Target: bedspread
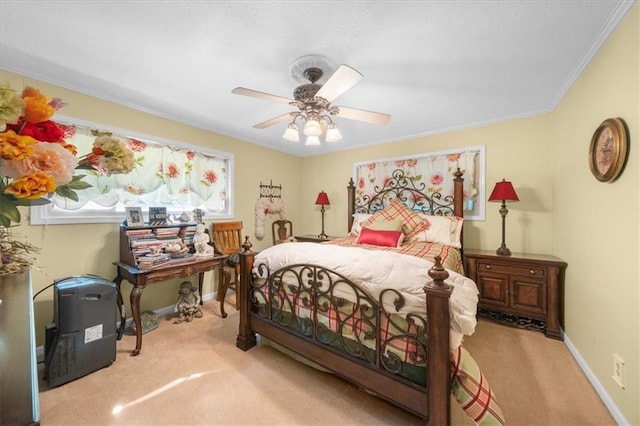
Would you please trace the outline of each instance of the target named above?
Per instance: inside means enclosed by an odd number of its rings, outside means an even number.
[[[405,305],[397,310],[391,301],[382,301],[387,311],[405,315],[409,313],[422,314],[426,312],[426,296],[422,287],[433,280],[428,276],[428,270],[433,266],[433,262],[413,256],[387,251],[371,250],[359,247],[347,247],[339,245],[295,242],[280,244],[269,248],[256,255],[255,265],[265,263],[271,272],[286,266],[297,264],[314,264],[334,271],[348,278],[377,301],[383,290],[391,288],[401,293],[405,299]],[[445,282],[453,286],[450,302],[451,338],[451,349],[457,348],[461,343],[464,335],[471,335],[475,331],[478,291],[475,282],[452,270],[448,270],[450,276]]]
[[[460,274],[464,274],[462,259],[461,253],[459,249],[446,245],[428,242],[405,242],[399,247],[384,247],[373,245],[356,243],[357,237],[347,236],[331,240],[322,244],[332,244],[347,247],[358,247],[370,250],[380,250],[387,251],[414,256],[424,259],[431,260],[440,255],[442,264],[446,269],[454,271]]]

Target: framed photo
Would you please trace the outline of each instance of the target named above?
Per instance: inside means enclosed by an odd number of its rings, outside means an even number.
[[[167,224],[167,211],[166,207],[149,207],[149,224],[154,226],[159,225],[163,225]]]
[[[139,227],[144,225],[143,216],[141,207],[126,207],[126,221],[128,227]]]

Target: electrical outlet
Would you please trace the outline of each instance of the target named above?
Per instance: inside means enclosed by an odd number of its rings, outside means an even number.
[[[612,378],[621,388],[625,389],[624,380],[624,362],[621,357],[616,354],[613,354],[613,362],[614,372]]]

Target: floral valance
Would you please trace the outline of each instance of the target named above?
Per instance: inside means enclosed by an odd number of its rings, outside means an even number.
[[[191,208],[199,208],[209,212],[225,211],[228,192],[228,158],[214,156],[188,149],[120,135],[89,127],[70,123],[60,123],[66,132],[66,140],[76,146],[80,155],[90,153],[96,136],[105,133],[125,142],[134,153],[135,165],[133,171],[127,174],[105,174],[97,170],[83,170],[76,172],[86,174],[84,180],[92,186],[80,193],[78,202],[55,195],[52,200],[56,207],[66,210],[76,210],[89,207],[90,201],[101,207],[115,207],[119,202],[123,205],[150,206],[165,206],[176,209]]]
[[[383,188],[395,170],[401,169],[405,176],[413,180],[415,185],[424,184],[427,192],[431,194],[438,192],[443,196],[453,196],[453,173],[459,168],[463,171],[464,185],[464,199],[465,219],[484,219],[484,169],[484,147],[474,147],[443,152],[419,154],[415,156],[370,161],[354,164],[354,174],[356,185],[356,197],[367,195],[371,196],[376,193],[375,188]]]

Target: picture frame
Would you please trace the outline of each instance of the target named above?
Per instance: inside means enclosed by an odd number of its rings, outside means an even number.
[[[623,119],[619,118],[608,118],[600,124],[594,133],[591,139],[589,151],[589,166],[592,174],[598,181],[609,183],[614,181],[620,176],[623,171],[627,161],[629,145],[628,141],[629,139],[627,126]]]
[[[143,215],[141,207],[126,207],[126,219],[127,227],[140,227],[144,225]]]
[[[155,226],[162,225],[167,225],[167,207],[149,207],[149,225]]]

